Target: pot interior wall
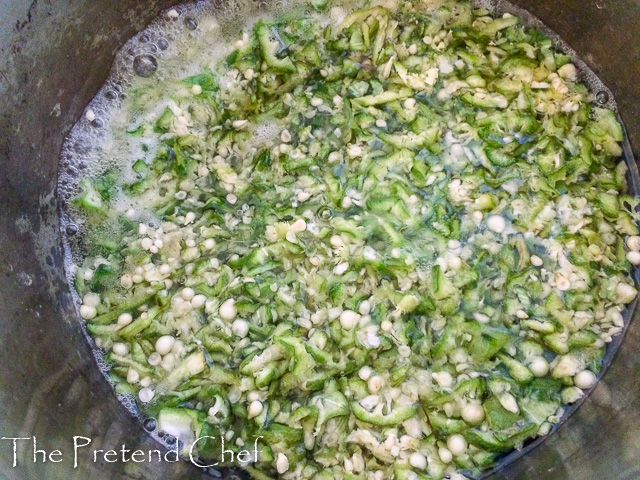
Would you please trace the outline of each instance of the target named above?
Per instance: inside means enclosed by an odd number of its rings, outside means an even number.
[[[0,441],[0,477],[10,480],[33,478],[96,479],[128,478],[145,479],[162,478],[191,479],[211,477],[185,462],[156,464],[125,462],[96,462],[86,453],[90,450],[126,447],[148,451],[158,447],[120,405],[97,368],[78,325],[62,269],[62,254],[54,192],[59,152],[64,137],[107,76],[115,51],[173,0],[109,0],[97,2],[90,0],[15,0],[0,11],[0,280],[0,295],[0,437],[37,437],[38,449],[62,451],[62,463],[33,463],[33,443],[19,442],[17,468],[13,468],[11,441]],[[522,459],[493,474],[490,479],[637,479],[640,475],[640,397],[635,380],[640,372],[635,350],[640,338],[640,322],[634,322],[605,377],[585,403],[556,433]],[[634,148],[640,143],[640,83],[636,82],[640,67],[640,12],[635,1],[516,0],[519,5],[532,11],[569,43],[614,92]],[[92,445],[79,453],[78,468],[74,468],[73,436],[91,437]]]

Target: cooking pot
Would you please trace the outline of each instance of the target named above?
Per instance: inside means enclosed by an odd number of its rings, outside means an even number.
[[[65,275],[56,194],[58,157],[64,138],[106,78],[116,51],[132,36],[176,0],[13,0],[3,3],[0,14],[0,437],[10,438],[0,440],[0,477],[7,479],[197,479],[219,475],[233,479],[235,472],[204,472],[188,462],[108,462],[104,455],[93,459],[91,451],[126,448],[147,451],[160,448],[138,422],[121,406],[98,368],[78,321]],[[638,480],[640,476],[640,390],[637,379],[640,374],[637,348],[640,337],[640,322],[633,320],[624,340],[600,383],[579,409],[549,437],[528,447],[527,454],[490,474],[490,480]],[[636,0],[515,0],[567,41],[613,91],[633,149],[640,154],[640,2]],[[76,460],[73,450],[73,436],[91,439],[91,446],[80,450]],[[17,449],[14,455],[12,438],[31,438],[15,441]],[[34,438],[39,451],[34,460]]]

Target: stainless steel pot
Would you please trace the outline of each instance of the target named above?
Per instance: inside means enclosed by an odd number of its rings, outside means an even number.
[[[18,441],[17,466],[13,468],[12,440],[0,440],[0,477],[7,479],[191,479],[211,477],[186,462],[170,463],[94,462],[88,452],[95,449],[157,449],[156,444],[118,402],[99,371],[78,325],[64,275],[55,191],[59,151],[65,135],[106,78],[114,55],[120,46],[174,0],[13,0],[1,3],[0,16],[0,437],[36,437],[38,450],[60,451],[61,463],[42,462],[42,453],[33,461],[33,441]],[[635,321],[602,381],[580,409],[551,436],[519,460],[492,474],[491,480],[637,480],[640,476],[640,364],[636,352],[640,336],[640,322]],[[635,153],[640,153],[640,9],[638,0],[516,0],[564,38],[614,92]],[[73,436],[91,437],[93,444],[79,452],[78,466],[74,469]]]

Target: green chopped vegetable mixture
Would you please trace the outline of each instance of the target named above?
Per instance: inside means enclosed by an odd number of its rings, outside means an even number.
[[[83,180],[74,204],[88,227],[75,279],[88,329],[106,355],[118,392],[133,394],[147,415],[158,419],[159,427],[188,444],[202,435],[225,436],[233,450],[263,435],[262,452],[250,469],[256,478],[313,479],[431,480],[458,473],[476,474],[528,439],[549,433],[567,405],[579,399],[594,383],[608,342],[623,329],[622,311],[637,296],[630,268],[640,263],[637,200],[627,193],[626,166],[621,158],[623,131],[613,111],[598,106],[572,64],[541,32],[522,27],[515,16],[495,17],[462,1],[432,9],[367,7],[326,26],[314,15],[259,22],[218,66],[169,83],[158,114],[128,126],[128,135],[148,140],[149,147],[122,170]],[[114,206],[116,196],[132,198],[136,208],[125,213]],[[219,453],[208,442],[198,442],[198,455],[205,460]],[[139,211],[152,212],[157,222],[135,220]],[[104,225],[117,226],[118,235],[104,235]]]

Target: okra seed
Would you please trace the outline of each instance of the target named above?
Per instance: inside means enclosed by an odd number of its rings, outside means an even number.
[[[565,277],[564,275],[560,274],[556,274],[555,278],[556,286],[560,291],[565,291],[570,289],[571,285],[571,284],[570,280]]]
[[[618,303],[627,303],[631,301],[635,297],[637,293],[634,287],[628,284],[624,283],[619,283],[616,288],[616,292],[619,300],[624,300]]]
[[[232,325],[232,332],[237,336],[241,338],[245,338],[249,332],[249,324],[246,320],[242,319],[236,319]]]
[[[168,335],[161,336],[156,342],[155,345],[156,352],[161,355],[164,356],[170,353],[173,347],[175,342],[175,337]]]
[[[368,315],[371,311],[371,303],[367,300],[363,300],[360,304],[358,308],[360,314],[363,315]]]
[[[624,324],[624,319],[621,313],[617,310],[613,310],[610,314],[609,316],[613,324],[618,327],[622,327]]]
[[[126,381],[130,384],[134,384],[138,382],[140,378],[140,377],[139,373],[135,370],[131,368],[128,371]]]
[[[462,266],[462,261],[460,257],[456,255],[453,255],[448,258],[447,259],[447,264],[449,268],[453,271],[459,271]]]
[[[423,470],[427,468],[428,464],[427,459],[422,453],[418,452],[413,452],[410,456],[409,461],[410,465],[415,468]]]
[[[176,358],[175,354],[171,353],[167,353],[163,358],[161,363],[161,367],[166,371],[171,371],[174,367],[176,362]]]
[[[133,320],[132,315],[129,313],[124,313],[118,316],[117,325],[123,327],[129,325]]]
[[[484,410],[482,406],[477,404],[468,404],[461,410],[461,415],[464,421],[473,424],[477,424],[481,422],[485,418],[485,414]]]
[[[330,242],[331,246],[335,248],[339,248],[344,247],[344,243],[342,239],[339,235],[335,235],[330,238]]]
[[[195,295],[191,301],[193,308],[202,308],[205,304],[207,300],[207,296],[200,294],[199,295]]]
[[[276,468],[277,472],[281,475],[285,473],[289,470],[289,463],[288,459],[283,453],[279,453],[276,462]]]
[[[183,289],[182,289],[180,293],[181,296],[184,300],[189,301],[193,299],[195,295],[195,293],[193,289],[188,287]]]
[[[389,321],[389,320],[385,320],[381,322],[381,328],[384,332],[388,332],[392,330],[393,326],[392,322]]]
[[[153,398],[155,394],[155,392],[151,389],[147,387],[140,389],[139,396],[139,398],[142,403],[150,403]]]
[[[128,352],[128,348],[126,344],[121,342],[118,342],[113,344],[112,349],[113,353],[117,355],[123,356],[127,354]]]
[[[92,306],[86,305],[81,305],[80,308],[80,315],[83,319],[88,320],[90,320],[96,317],[97,313],[96,308]]]
[[[491,215],[487,220],[487,227],[494,232],[500,234],[504,232],[506,225],[505,219],[501,216],[497,215]]]
[[[433,379],[442,387],[447,388],[451,387],[453,383],[453,379],[450,373],[445,371],[440,372],[436,372],[432,374]]]
[[[532,361],[529,367],[533,374],[537,377],[544,377],[548,373],[549,369],[549,365],[547,361],[542,357],[535,357]]]
[[[99,295],[94,293],[89,293],[83,296],[83,304],[89,306],[94,307],[98,307],[101,303]]]
[[[248,418],[250,419],[255,417],[261,414],[263,410],[263,403],[258,400],[256,400],[251,402],[248,408]]]
[[[260,393],[256,391],[252,391],[247,394],[247,400],[250,402],[259,401],[260,399]]]
[[[162,358],[160,354],[156,352],[154,352],[149,355],[147,362],[148,360],[149,365],[153,366],[157,366],[161,364],[162,360]]]
[[[290,230],[295,233],[299,233],[304,232],[307,228],[307,224],[305,220],[303,219],[299,219],[291,225]]]
[[[574,378],[574,382],[575,386],[583,390],[589,389],[594,385],[596,381],[596,377],[594,373],[588,370],[585,370],[578,373]]]
[[[328,157],[328,162],[331,163],[335,163],[339,161],[340,161],[341,156],[340,155],[338,152],[331,152]]]
[[[220,317],[224,320],[233,320],[237,314],[237,310],[235,306],[235,299],[229,299],[221,304],[219,311]]]
[[[640,236],[635,235],[633,236],[628,237],[626,242],[629,249],[636,252],[640,251]]]
[[[334,268],[334,274],[339,276],[344,274],[348,269],[349,268],[349,264],[347,263],[341,263]]]
[[[179,340],[176,340],[174,344],[172,349],[172,353],[178,357],[182,355],[184,353],[185,349],[183,342]]]
[[[538,256],[536,255],[534,255],[530,257],[531,264],[536,267],[539,267],[543,265],[543,263],[542,259]]]
[[[311,194],[307,192],[303,191],[302,191],[297,194],[297,200],[302,203],[303,202],[307,201],[311,196]]]
[[[626,255],[627,260],[633,265],[637,266],[640,265],[640,252],[636,251],[628,251]]]
[[[448,449],[454,456],[458,456],[462,455],[466,452],[468,444],[463,436],[459,434],[455,434],[450,436],[447,440],[447,445]]]
[[[346,310],[341,313],[339,318],[341,326],[346,330],[352,330],[359,321],[360,319],[360,315],[352,310]]]
[[[347,150],[347,154],[350,158],[354,158],[358,157],[362,155],[362,149],[360,146],[356,145],[350,145]]]
[[[190,224],[194,221],[196,217],[194,212],[189,212],[185,215],[184,220],[184,224],[185,226]]]
[[[403,105],[406,110],[412,110],[416,105],[416,100],[413,98],[408,98],[404,101]]]
[[[384,383],[382,378],[377,375],[373,375],[375,376],[370,377],[367,383],[367,386],[370,393],[375,394],[373,393],[378,393],[382,388]]]
[[[366,381],[371,377],[372,373],[372,369],[368,366],[364,366],[359,370],[358,374],[359,378],[365,381]]]
[[[446,464],[451,463],[453,459],[453,457],[452,453],[448,449],[444,447],[440,447],[438,451],[438,454],[441,461]]]

